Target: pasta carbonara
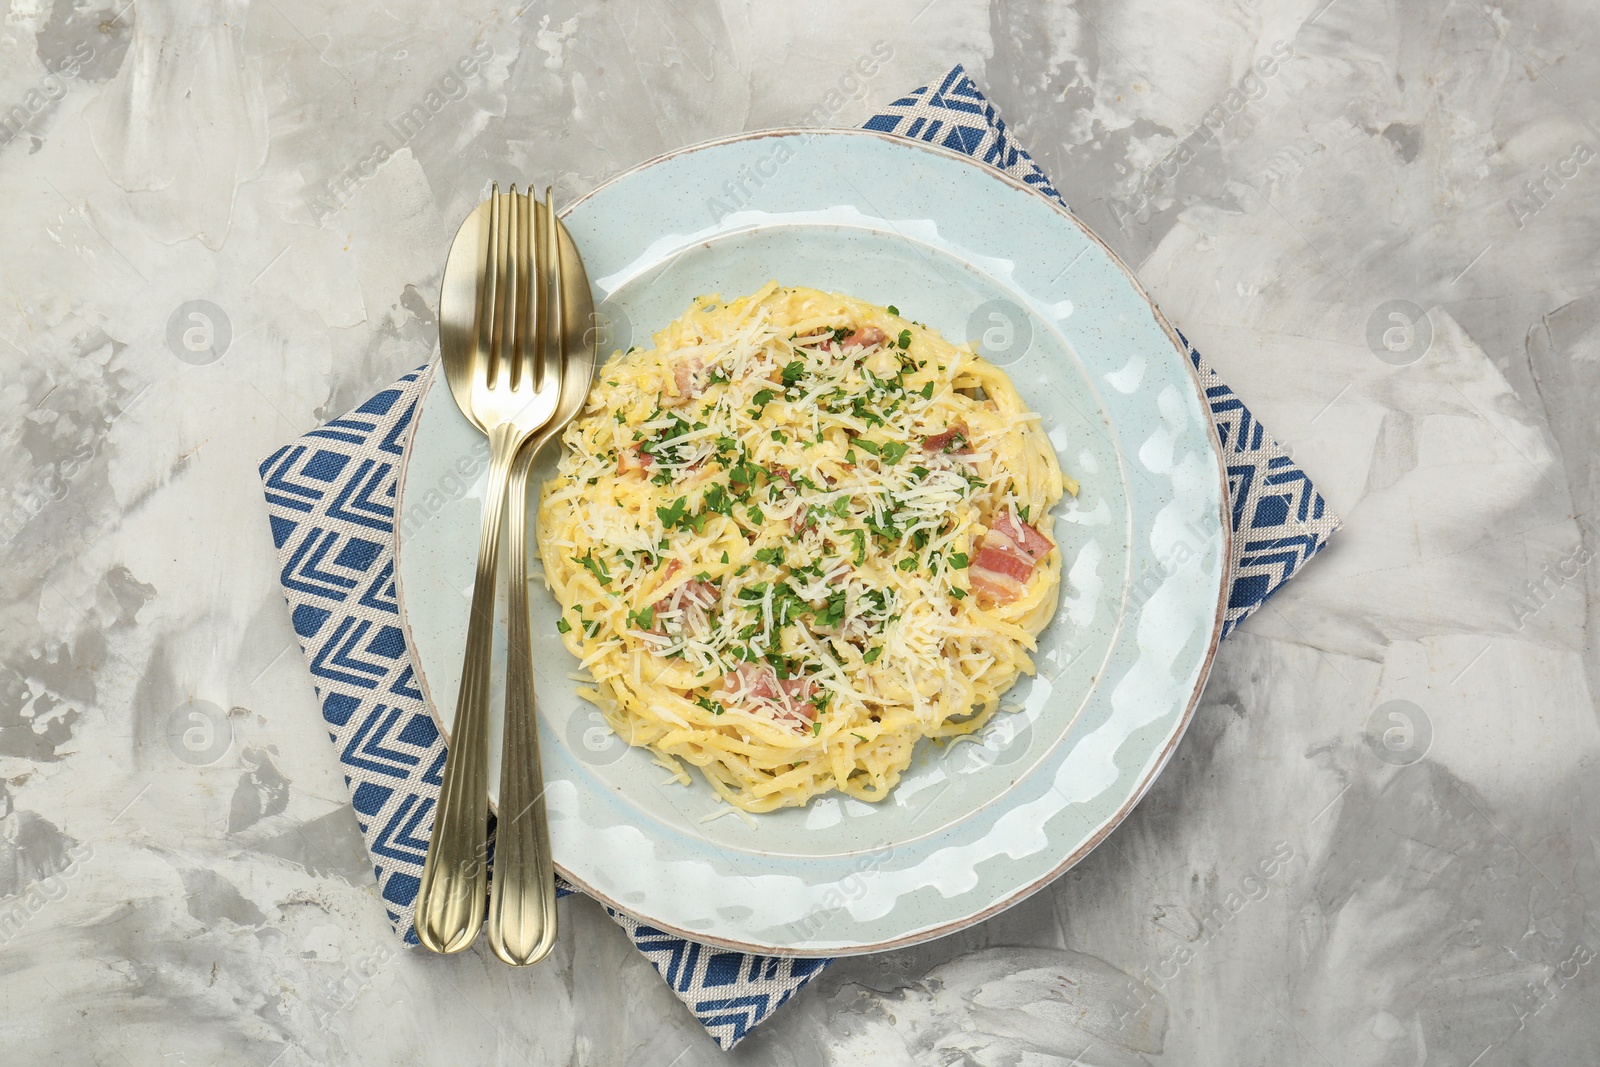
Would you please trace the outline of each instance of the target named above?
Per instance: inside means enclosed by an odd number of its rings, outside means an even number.
[[[1020,673],[1032,674],[1034,639],[1055,611],[1062,556],[1050,533],[1050,508],[1070,489],[1044,432],[1001,369],[897,312],[841,295],[771,284],[740,300],[703,297],[654,337],[655,348],[616,354],[599,370],[586,408],[568,429],[557,473],[543,488],[537,529],[545,576],[562,609],[558,629],[594,685],[581,691],[631,745],[647,746],[684,782],[693,764],[727,802],[752,813],[801,804],[834,789],[866,801],[880,800],[895,785],[922,737],[949,738],[981,728]]]

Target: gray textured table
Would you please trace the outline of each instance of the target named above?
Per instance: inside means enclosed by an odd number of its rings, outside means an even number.
[[[730,1057],[759,1064],[1592,1064],[1597,1041],[1596,647],[1596,402],[1600,399],[1599,22],[1576,0],[1488,5],[1305,0],[1290,4],[885,2],[874,6],[608,2],[506,11],[471,2],[450,13],[405,0],[338,17],[305,0],[189,5],[170,0],[12,0],[0,34],[0,270],[0,559],[0,1041],[7,1063],[200,1064],[457,1063],[703,1064],[724,1058],[594,903],[572,899],[552,962],[512,973],[481,948],[449,960],[401,952],[392,939],[280,596],[254,470],[258,458],[429,357],[441,257],[456,223],[491,177],[550,174],[567,199],[659,151],[744,129],[791,123],[854,124],[890,99],[964,61],[1075,208],[1129,261],[1166,310],[1309,469],[1348,526],[1325,555],[1225,644],[1193,727],[1147,798],[1107,843],[1047,891],[976,929],[923,947],[836,965]],[[212,329],[220,360],[196,358],[183,330]],[[228,711],[215,737],[188,716],[198,702]],[[875,46],[891,56],[865,80],[848,73]]]

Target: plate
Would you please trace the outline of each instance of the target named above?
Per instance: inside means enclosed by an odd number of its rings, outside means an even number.
[[[1228,554],[1226,473],[1199,382],[1176,336],[1123,264],[1072,216],[1020,183],[946,150],[866,131],[790,130],[746,135],[680,150],[620,175],[573,205],[563,217],[588,266],[605,351],[642,344],[702,294],[745,295],[772,278],[892,305],[956,342],[971,339],[1011,375],[1082,491],[1056,508],[1053,533],[1065,550],[1058,614],[1040,636],[1036,677],[1018,683],[993,721],[973,739],[942,746],[926,741],[891,797],[876,806],[835,796],[779,812],[747,817],[720,803],[706,783],[674,785],[648,751],[627,747],[574,691],[576,662],[556,637],[557,605],[536,579],[532,607],[541,738],[556,866],[589,894],[660,929],[717,946],[779,955],[830,956],[874,951],[943,936],[1018,902],[1072,866],[1128,813],[1166,761],[1188,722],[1221,635]],[[448,734],[464,644],[487,450],[436,373],[424,395],[402,477],[397,572],[401,610],[425,695]],[[491,750],[498,753],[501,703],[496,693]],[[540,458],[541,482],[559,457],[554,445]]]

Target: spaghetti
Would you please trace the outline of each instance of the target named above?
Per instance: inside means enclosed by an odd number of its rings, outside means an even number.
[[[923,737],[949,738],[981,728],[1020,673],[1033,674],[1034,638],[1054,614],[1062,554],[1049,535],[1049,510],[1073,484],[1063,477],[1037,415],[1029,413],[1004,371],[897,312],[845,296],[771,284],[729,304],[707,296],[655,336],[655,348],[616,354],[601,368],[584,412],[569,426],[557,473],[543,488],[537,529],[546,578],[563,611],[557,629],[595,683],[582,691],[629,743],[648,747],[684,782],[689,763],[731,804],[753,813],[797,805],[834,790],[871,802],[888,795]]]

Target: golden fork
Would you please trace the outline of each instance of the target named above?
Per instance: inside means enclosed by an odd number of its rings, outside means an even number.
[[[539,748],[528,608],[527,545],[528,481],[534,461],[543,444],[556,437],[585,404],[597,359],[591,292],[584,267],[571,238],[554,214],[552,190],[547,186],[543,210],[537,213],[537,275],[541,293],[550,295],[539,307],[537,336],[549,349],[547,360],[562,368],[562,390],[557,412],[517,456],[510,478],[508,664],[500,802],[488,922],[490,943],[497,956],[511,965],[529,965],[542,959],[554,945],[557,928],[555,886]]]

